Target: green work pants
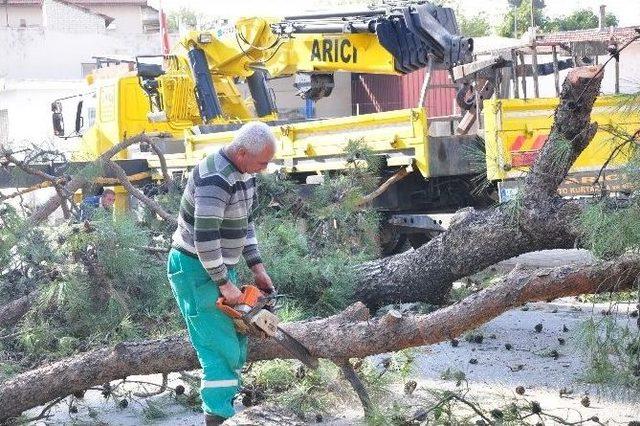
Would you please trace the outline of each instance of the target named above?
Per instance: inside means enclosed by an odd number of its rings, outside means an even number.
[[[236,332],[232,319],[218,309],[215,305],[220,293],[216,284],[212,281],[199,260],[172,248],[169,254],[167,272],[173,293],[186,323],[189,336],[203,370],[203,376],[200,392],[205,413],[228,418],[234,414],[233,399],[240,385],[241,371],[246,359],[247,351],[247,337]],[[238,277],[235,270],[229,267],[229,279],[236,285]]]

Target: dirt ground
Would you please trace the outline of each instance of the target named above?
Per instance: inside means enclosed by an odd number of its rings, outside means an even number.
[[[514,402],[524,403],[538,401],[544,411],[571,422],[586,420],[596,415],[602,423],[611,425],[626,424],[631,421],[640,421],[639,397],[614,388],[603,389],[582,382],[587,363],[576,344],[579,326],[590,317],[602,318],[602,311],[611,308],[608,304],[581,303],[574,298],[566,298],[547,303],[532,303],[525,307],[507,312],[486,324],[474,332],[483,335],[482,343],[467,342],[462,335],[456,347],[449,342],[416,348],[414,369],[408,378],[417,381],[417,388],[411,396],[404,395],[402,381],[393,386],[393,400],[419,408],[431,390],[456,389],[455,380],[441,378],[447,369],[464,373],[465,381],[461,386],[467,389],[466,398],[485,409],[491,409]],[[125,409],[118,409],[112,401],[105,401],[98,391],[89,391],[77,414],[70,415],[66,406],[59,406],[47,424],[88,424],[131,425],[138,424],[175,425],[202,425],[201,414],[192,412],[174,403],[166,396],[154,397],[157,403],[168,416],[154,420],[146,420],[142,412],[143,407],[132,403]],[[552,250],[523,256],[501,263],[498,269],[506,271],[519,262],[534,266],[552,266],[569,263],[590,263],[592,259],[587,252],[575,250],[569,251]],[[363,424],[363,410],[353,406],[340,409],[332,418],[326,418],[324,423],[335,426]],[[633,305],[618,305],[613,315],[618,321],[631,323],[628,313],[633,309]],[[138,380],[160,382],[159,375],[134,378]],[[515,389],[519,386],[525,387],[525,395],[518,395]],[[589,399],[589,407],[583,406],[582,401],[586,395]],[[549,356],[550,350],[557,350],[557,359]],[[540,333],[534,329],[537,324],[543,324]],[[560,396],[560,390],[567,391],[568,395]],[[40,410],[34,409],[29,414],[37,414]],[[547,426],[558,422],[546,421]],[[171,377],[175,385],[176,374]],[[506,344],[512,345],[507,351]]]

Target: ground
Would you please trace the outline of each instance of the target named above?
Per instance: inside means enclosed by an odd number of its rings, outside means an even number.
[[[640,407],[638,397],[614,388],[602,389],[582,382],[587,363],[576,344],[579,328],[589,317],[602,318],[602,311],[609,310],[610,304],[581,303],[573,297],[546,303],[535,303],[504,313],[474,332],[483,336],[482,343],[467,342],[462,335],[456,347],[449,342],[417,348],[413,372],[407,378],[417,381],[417,388],[410,397],[403,392],[404,382],[394,384],[392,399],[418,409],[431,390],[457,389],[455,380],[443,378],[443,373],[461,371],[466,381],[460,386],[469,389],[465,397],[487,410],[513,402],[537,401],[545,411],[570,421],[584,420],[597,416],[605,424],[625,424],[633,420],[640,421]],[[66,406],[55,409],[49,424],[74,424],[88,422],[92,424],[129,425],[144,423],[163,425],[202,425],[201,414],[192,412],[175,403],[167,396],[154,397],[156,402],[169,416],[147,421],[139,405],[132,403],[125,409],[118,409],[112,400],[105,401],[99,391],[89,391],[80,406],[78,414],[70,415]],[[569,263],[588,263],[592,260],[587,252],[577,250],[567,251],[554,250],[519,257],[499,264],[498,272],[509,270],[517,263],[539,266],[552,266]],[[360,408],[351,404],[332,417],[325,416],[324,423],[335,426],[363,424],[363,414]],[[634,305],[620,304],[612,314],[619,322],[631,322],[629,314]],[[159,382],[160,377],[156,375],[130,379]],[[515,389],[519,386],[525,387],[525,395],[518,395]],[[583,396],[589,396],[589,408],[582,405]],[[549,356],[551,349],[558,352],[557,360]],[[543,324],[539,333],[534,329],[537,324]],[[560,395],[561,390],[569,392],[565,397]],[[30,414],[38,414],[39,410],[33,409]],[[511,344],[511,350],[506,349],[505,344]],[[89,418],[89,406],[94,411]],[[471,359],[477,360],[476,364],[469,363]],[[561,345],[559,339],[564,339],[565,343]]]

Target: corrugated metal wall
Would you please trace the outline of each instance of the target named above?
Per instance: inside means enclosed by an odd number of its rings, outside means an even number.
[[[424,80],[425,70],[419,70],[403,76],[396,76],[365,74],[352,74],[352,114],[362,114],[416,107],[419,101],[420,91]],[[455,89],[438,86],[451,84],[447,70],[434,70],[431,80],[431,87],[427,92],[424,103],[429,117],[453,115],[454,109]]]

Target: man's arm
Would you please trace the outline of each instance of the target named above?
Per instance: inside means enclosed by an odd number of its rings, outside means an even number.
[[[248,266],[252,271],[256,286],[270,294],[274,289],[271,279],[267,273],[260,256],[253,217],[253,212],[248,212],[248,222],[246,239],[244,248],[242,253]],[[257,194],[254,192],[252,203],[253,210],[257,203]]]

